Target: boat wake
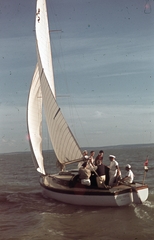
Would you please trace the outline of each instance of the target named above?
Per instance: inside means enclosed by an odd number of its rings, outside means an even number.
[[[150,195],[154,195],[154,189],[150,189]]]
[[[144,210],[139,209],[141,208],[135,208],[135,210],[134,211],[137,217],[137,218],[142,219],[146,220],[144,219],[150,219],[151,218],[150,215]],[[151,219],[151,220],[152,220],[153,219]]]
[[[143,205],[149,207],[147,208],[151,208],[154,209],[154,202],[147,201],[143,203]]]
[[[142,204],[144,205],[134,206],[134,210],[136,217],[145,221],[148,220],[154,220],[153,214],[151,214],[151,210],[149,209],[154,209],[154,202],[147,201]],[[149,213],[150,211],[150,215]]]

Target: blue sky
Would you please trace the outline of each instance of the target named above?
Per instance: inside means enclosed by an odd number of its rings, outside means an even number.
[[[62,30],[57,32],[51,32],[51,37],[55,76],[57,99],[70,126],[76,137],[78,142],[81,147],[100,147],[112,145],[127,144],[154,143],[154,136],[153,132],[154,122],[154,22],[154,0],[147,3],[151,5],[151,11],[144,12],[146,0],[110,0],[106,1],[98,0],[47,0],[50,30]],[[28,151],[29,147],[27,139],[26,114],[26,109],[28,93],[33,73],[36,63],[35,36],[34,28],[35,8],[35,0],[29,0],[25,1],[19,0],[6,0],[0,2],[0,115],[0,152]],[[44,147],[48,148],[48,142],[45,128],[44,141]]]

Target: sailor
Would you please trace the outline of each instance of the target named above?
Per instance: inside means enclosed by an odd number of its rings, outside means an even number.
[[[91,175],[91,171],[87,166],[87,161],[85,161],[82,165],[79,170],[79,177],[81,181],[81,184],[89,186],[91,185],[90,177]]]
[[[91,150],[93,151],[90,151],[89,162],[90,163],[93,165],[94,165],[95,159],[94,160],[95,151]]]
[[[95,159],[95,164],[97,167],[97,161],[100,160],[103,162],[103,158],[104,152],[103,150],[100,150],[99,153]]]
[[[82,159],[78,164],[78,169],[80,169],[80,168],[85,161],[88,161],[89,157],[88,155],[88,151],[86,150],[84,150],[82,154],[83,155]]]
[[[109,172],[109,185],[112,186],[114,185],[114,181],[115,182],[117,177],[119,176],[120,172],[119,165],[117,161],[115,159],[117,158],[113,155],[109,155],[110,164],[109,169],[110,169]]]
[[[106,177],[105,170],[105,166],[103,165],[101,160],[97,160],[97,166],[96,173],[99,175],[96,177],[97,185],[99,188],[105,188],[106,187],[105,184]]]
[[[125,168],[126,172],[127,170],[126,176],[120,181],[125,183],[128,184],[126,183],[130,184],[133,183],[134,179],[134,175],[131,169],[131,165],[127,164]]]

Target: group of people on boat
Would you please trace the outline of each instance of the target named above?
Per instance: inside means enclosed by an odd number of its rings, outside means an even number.
[[[134,179],[134,175],[129,164],[127,164],[125,168],[127,173],[126,174],[124,178],[122,178],[122,177],[118,162],[116,161],[116,157],[113,155],[109,155],[110,165],[106,167],[103,163],[104,150],[100,150],[99,153],[96,158],[94,158],[95,152],[96,151],[91,151],[89,155],[88,154],[87,150],[83,150],[83,156],[82,161],[80,161],[78,165],[79,173],[79,179],[81,180],[81,184],[89,186],[91,185],[95,185],[99,188],[110,188],[116,185],[122,184],[129,184],[133,183]]]

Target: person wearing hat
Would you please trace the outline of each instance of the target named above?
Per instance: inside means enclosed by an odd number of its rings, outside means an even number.
[[[82,162],[81,160],[78,164],[78,170],[86,160],[87,162],[89,158],[88,154],[88,151],[86,150],[84,150],[82,154],[83,155]]]
[[[109,155],[110,163],[109,170],[110,168],[109,173],[109,186],[113,187],[111,186],[113,186],[115,182],[117,177],[119,176],[120,172],[119,165],[117,161],[115,159],[117,158],[113,155]]]
[[[131,165],[127,164],[125,168],[127,172],[125,177],[121,180],[122,182],[130,184],[133,183],[134,179],[134,175],[131,169]]]

